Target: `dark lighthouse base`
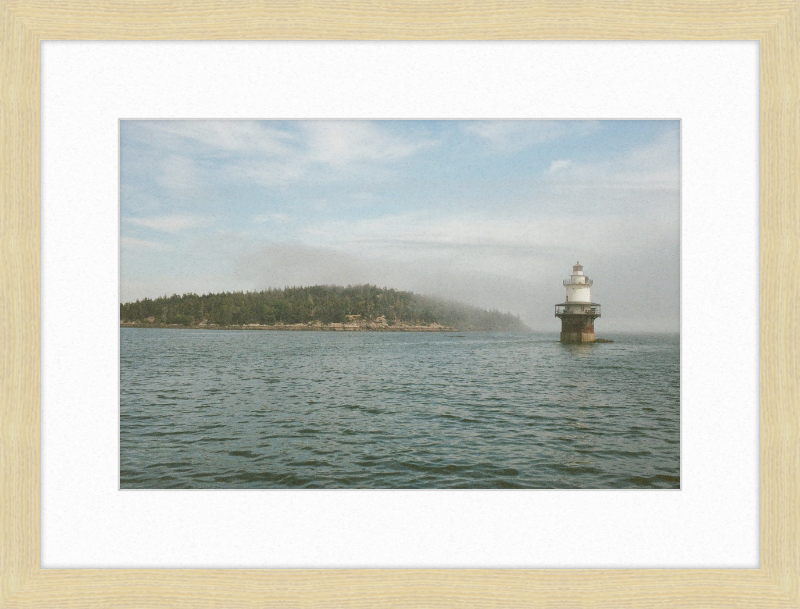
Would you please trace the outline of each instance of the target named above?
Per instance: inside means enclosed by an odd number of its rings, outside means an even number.
[[[562,325],[560,337],[560,341],[564,343],[591,343],[596,342],[594,327],[594,320],[601,316],[600,305],[596,303],[566,302],[555,306],[555,316],[561,319]]]
[[[561,317],[562,323],[562,327],[560,337],[560,341],[564,343],[591,343],[595,341],[594,321],[595,317],[590,315],[564,315]]]

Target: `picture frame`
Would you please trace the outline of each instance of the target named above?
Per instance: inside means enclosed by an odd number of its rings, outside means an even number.
[[[0,607],[344,606],[451,607],[496,605],[542,607],[655,607],[800,606],[800,576],[797,549],[800,545],[800,451],[796,336],[790,310],[795,284],[782,280],[800,265],[796,200],[800,191],[799,117],[800,79],[800,2],[768,0],[697,2],[633,2],[554,3],[547,0],[502,4],[481,1],[424,5],[411,2],[328,4],[323,2],[281,3],[189,1],[166,7],[159,3],[79,1],[49,4],[25,0],[2,3],[0,30],[0,137],[4,170],[0,214],[2,335],[0,421]],[[404,569],[272,570],[244,569],[41,569],[40,564],[40,140],[40,42],[44,40],[234,40],[249,40],[449,40],[757,40],[760,44],[760,519],[760,567],[756,569],[603,569],[491,570]]]

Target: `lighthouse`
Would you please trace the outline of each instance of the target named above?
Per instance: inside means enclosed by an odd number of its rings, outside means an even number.
[[[555,304],[555,316],[561,319],[562,325],[560,337],[560,341],[566,343],[588,343],[595,342],[594,320],[601,316],[601,308],[599,304],[591,302],[590,291],[593,281],[584,275],[583,267],[579,262],[574,265],[569,279],[563,281],[566,291],[565,303]]]

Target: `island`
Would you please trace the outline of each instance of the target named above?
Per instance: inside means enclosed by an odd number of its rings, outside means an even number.
[[[120,304],[120,326],[125,327],[259,330],[356,331],[391,331],[424,332],[481,331],[526,332],[531,331],[517,316],[405,291],[371,285],[346,286],[316,285],[308,287],[290,287],[252,292],[229,292],[199,295],[192,293],[143,299]]]

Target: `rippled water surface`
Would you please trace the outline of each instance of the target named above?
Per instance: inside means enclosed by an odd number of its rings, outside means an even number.
[[[677,335],[619,335],[613,344],[563,345],[555,335],[479,333],[349,333],[273,331],[220,331],[122,328],[121,333],[121,488],[679,488],[679,340]]]

